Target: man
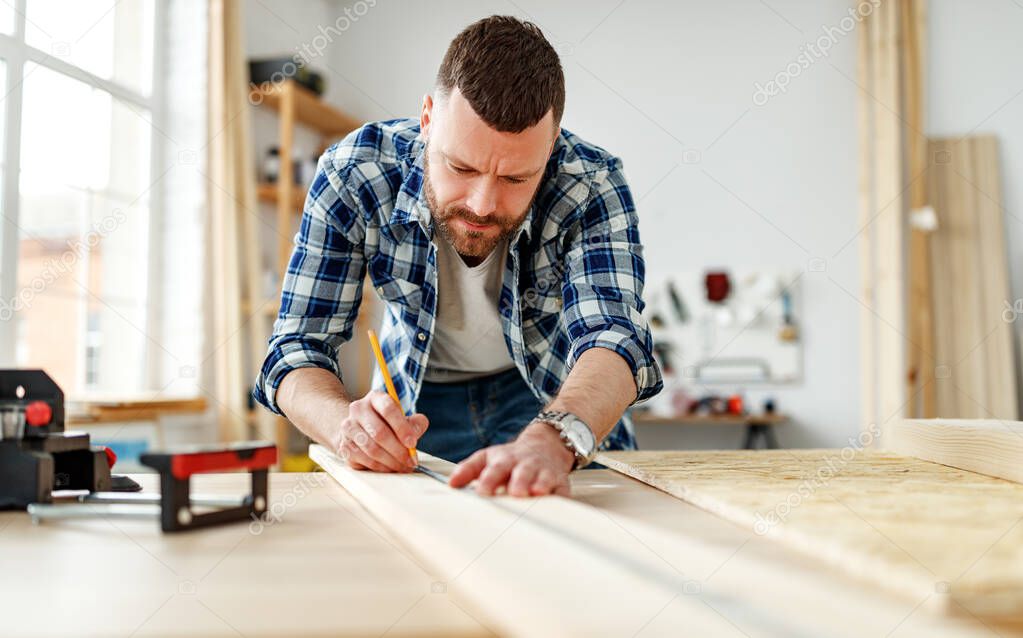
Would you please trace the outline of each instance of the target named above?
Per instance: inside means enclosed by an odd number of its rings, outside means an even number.
[[[559,57],[536,26],[511,17],[495,16],[471,24],[451,43],[439,71],[434,93],[424,97],[420,119],[368,123],[328,150],[320,160],[284,283],[281,310],[254,393],[260,404],[285,415],[306,434],[340,454],[353,468],[392,472],[411,472],[410,446],[459,463],[449,479],[455,488],[477,480],[476,491],[488,495],[500,490],[516,496],[569,493],[568,473],[589,463],[598,449],[631,449],[636,445],[624,409],[657,393],[662,386],[649,331],[641,316],[644,267],[633,202],[618,159],[560,128],[565,92]],[[382,345],[401,403],[400,409],[385,392],[379,371],[369,394],[354,400],[346,393],[337,361],[337,347],[351,338],[366,273],[386,306]]]

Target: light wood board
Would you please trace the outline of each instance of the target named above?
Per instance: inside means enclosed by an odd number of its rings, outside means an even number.
[[[889,419],[902,416],[906,406],[907,338],[906,334],[905,223],[904,107],[900,77],[901,46],[898,3],[885,0],[865,17],[858,29],[858,103],[860,138],[860,202],[858,242],[860,246],[860,358],[861,396],[864,430],[875,424],[884,431]]]
[[[906,410],[907,416],[922,417],[934,417],[936,408],[935,399],[933,348],[932,279],[930,268],[930,230],[911,226],[909,233],[908,288],[909,301],[907,305],[908,372],[907,377],[909,403]],[[910,211],[920,210],[927,205],[927,150],[928,142],[925,132],[925,91],[927,0],[904,0],[899,2],[902,55],[902,79],[905,108],[905,145]]]
[[[310,446],[310,457],[333,477],[438,576],[438,586],[454,592],[472,614],[501,635],[528,636],[611,636],[632,635],[656,617],[684,622],[698,635],[721,635],[731,631],[728,621],[706,607],[682,597],[684,581],[674,582],[675,574],[664,575],[669,584],[656,580],[665,571],[640,562],[633,571],[607,559],[601,552],[564,536],[558,520],[597,520],[600,515],[568,499],[557,497],[522,499],[503,497],[483,499],[470,490],[455,490],[425,475],[383,474],[354,470],[320,445]],[[420,452],[420,463],[442,473],[450,473],[450,464]],[[656,576],[644,578],[636,572],[650,569]]]
[[[1012,421],[962,419],[935,419],[921,420],[905,419],[892,428],[891,450],[896,453],[1008,480],[1023,483],[1023,423]]]
[[[905,600],[821,568],[819,563],[630,478],[607,470],[587,470],[571,474],[573,498],[485,499],[446,487],[423,475],[386,475],[352,471],[323,449],[313,445],[309,452],[418,560],[434,573],[459,606],[499,634],[549,636],[581,635],[820,636],[862,637],[867,636],[988,636],[991,629],[973,617],[955,618],[933,614],[942,596]],[[446,474],[451,464],[421,455],[429,467]],[[1022,635],[999,625],[1002,636]]]
[[[805,553],[841,571],[913,598],[933,597],[949,612],[993,618],[1016,618],[1023,609],[1023,505],[1023,485],[900,455],[849,448],[842,450],[787,450],[728,452],[615,452],[599,455],[599,462],[788,546]]]
[[[990,418],[1014,420],[1018,417],[1015,365],[1013,360],[1012,329],[1015,308],[1010,296],[999,169],[997,140],[990,136],[972,136],[959,139],[932,139],[930,143],[929,196],[938,219],[938,228],[932,239],[932,269],[933,273],[937,416],[941,418]]]

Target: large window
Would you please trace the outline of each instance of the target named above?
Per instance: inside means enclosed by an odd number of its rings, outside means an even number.
[[[71,396],[82,397],[162,390],[163,345],[158,333],[167,320],[161,314],[160,217],[167,157],[171,151],[166,121],[168,108],[160,101],[165,92],[153,83],[162,53],[157,27],[167,5],[150,0],[12,0],[0,4],[0,74],[4,129],[2,140],[3,233],[0,252],[0,364],[45,368]]]

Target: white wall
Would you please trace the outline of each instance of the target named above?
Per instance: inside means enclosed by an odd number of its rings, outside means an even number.
[[[999,138],[1003,193],[1011,286],[1011,301],[1023,298],[1023,181],[1020,177],[1023,172],[1023,73],[1019,70],[1023,56],[1023,41],[1019,38],[1023,27],[1023,5],[1010,2],[963,3],[952,0],[932,0],[929,10],[929,49],[927,131],[928,135],[953,137],[968,134],[994,134]],[[1018,369],[1019,346],[1023,323],[1017,322],[1014,327]]]
[[[342,16],[343,33],[332,36],[323,64],[334,103],[367,120],[416,115],[450,39],[472,20],[495,13],[515,14],[537,22],[561,53],[569,91],[563,126],[622,157],[638,204],[649,273],[699,270],[712,266],[807,270],[811,259],[822,259],[823,269],[804,274],[802,332],[805,348],[805,380],[801,384],[767,389],[795,420],[779,434],[784,446],[842,446],[859,431],[858,337],[857,174],[855,75],[855,33],[840,37],[828,55],[799,70],[786,91],[759,107],[752,102],[756,84],[770,81],[822,34],[825,26],[838,27],[849,5],[843,0],[800,2],[794,0],[699,2],[639,0],[548,3],[537,0],[413,3],[384,0],[323,4],[316,1],[296,15],[295,2],[248,2],[250,47],[287,53],[323,33],[306,20],[323,18],[326,29]],[[738,430],[672,432],[673,442],[688,447],[734,447],[741,438]],[[664,444],[665,430],[640,433],[648,445]],[[757,404],[767,391],[745,388]],[[283,20],[273,17],[262,5],[270,6]]]

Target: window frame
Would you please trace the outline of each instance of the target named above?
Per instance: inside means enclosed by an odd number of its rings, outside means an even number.
[[[27,0],[14,0],[14,29],[12,34],[0,33],[0,57],[5,63],[7,96],[4,100],[2,161],[3,165],[0,229],[0,300],[6,302],[16,298],[19,254],[20,187],[23,86],[26,64],[33,63],[103,91],[132,108],[145,108],[150,115],[151,140],[150,145],[148,244],[145,249],[148,262],[145,325],[137,327],[146,333],[145,369],[140,371],[144,378],[145,387],[153,388],[160,370],[159,342],[154,336],[159,328],[158,301],[161,297],[163,246],[155,231],[160,228],[164,209],[164,194],[161,177],[165,172],[167,144],[163,134],[167,88],[163,82],[167,41],[165,27],[166,8],[162,0],[154,0],[152,44],[153,48],[152,83],[148,96],[127,86],[105,79],[30,45],[25,42]],[[0,367],[17,367],[17,316],[5,321],[0,320]]]

